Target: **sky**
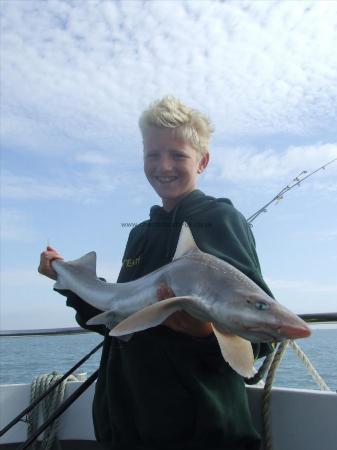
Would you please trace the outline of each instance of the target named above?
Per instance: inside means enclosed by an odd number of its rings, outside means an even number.
[[[175,95],[191,107],[199,109],[210,117],[215,129],[210,149],[211,161],[205,173],[200,176],[199,188],[209,195],[229,198],[247,218],[266,203],[303,171],[310,173],[337,157],[337,1],[155,1],[64,1],[0,0],[1,6],[1,213],[1,329],[50,328],[76,326],[73,310],[65,306],[64,298],[52,290],[54,282],[36,273],[40,254],[48,243],[60,251],[66,260],[75,259],[92,250],[98,253],[98,274],[112,283],[116,280],[130,227],[122,224],[140,222],[148,218],[149,208],[160,201],[147,182],[142,169],[142,142],[138,127],[138,117],[151,102],[168,94]],[[337,312],[337,165],[336,161],[310,177],[254,221],[253,230],[264,277],[278,300],[296,313]]]

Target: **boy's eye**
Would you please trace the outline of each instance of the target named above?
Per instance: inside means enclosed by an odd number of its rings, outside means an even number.
[[[171,152],[168,156],[173,159],[178,160],[184,159],[188,158],[188,155],[185,154],[180,152]],[[147,152],[149,153],[145,153],[146,160],[147,159],[156,159],[160,158],[160,153],[154,152]]]
[[[186,157],[186,155],[182,153],[174,153],[172,156],[176,159],[182,159]]]

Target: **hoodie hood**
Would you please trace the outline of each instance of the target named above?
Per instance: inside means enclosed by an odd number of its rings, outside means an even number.
[[[218,206],[218,203],[226,203],[231,206],[233,206],[231,200],[224,198],[214,198],[214,197],[205,195],[202,191],[198,190],[194,190],[180,201],[170,212],[166,211],[163,207],[156,205],[152,206],[150,210],[150,221],[157,221],[161,220],[165,221],[171,221],[173,217],[178,221],[183,218],[184,220],[194,215],[204,211],[208,209],[212,209]]]
[[[172,250],[173,240],[176,240],[177,236],[177,229],[178,227],[180,232],[181,224],[185,221],[193,226],[193,216],[202,213],[207,215],[207,211],[219,207],[219,203],[224,204],[225,203],[232,207],[234,206],[228,198],[221,198],[217,199],[213,197],[205,195],[201,190],[194,190],[180,201],[172,210],[168,212],[164,208],[157,205],[151,207],[149,225],[154,226],[156,225],[161,226],[166,225],[169,236],[168,237],[165,255],[169,257]]]

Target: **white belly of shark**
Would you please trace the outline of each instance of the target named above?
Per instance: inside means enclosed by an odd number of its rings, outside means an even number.
[[[57,281],[53,288],[57,290],[69,290],[75,293],[86,302],[104,312],[87,321],[89,325],[104,324],[111,330],[109,335],[128,339],[133,333],[157,326],[175,312],[181,310],[202,321],[211,322],[223,356],[230,366],[242,376],[249,378],[255,374],[254,359],[251,342],[267,342],[306,337],[310,335],[310,330],[305,322],[266,293],[248,277],[230,264],[212,255],[202,252],[197,246],[188,225],[184,223],[181,230],[175,255],[172,262],[145,276],[127,283],[107,283],[96,277],[96,252],[91,252],[74,261],[66,262],[59,260],[53,260],[52,265],[57,274]],[[157,288],[163,283],[170,287],[176,296],[157,302]]]

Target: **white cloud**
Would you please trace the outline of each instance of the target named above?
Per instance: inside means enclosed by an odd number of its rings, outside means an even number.
[[[337,3],[328,1],[272,2],[163,1],[157,2],[85,2],[80,5],[64,2],[47,2],[41,9],[40,1],[13,1],[4,3],[2,16],[3,116],[4,142],[13,145],[26,141],[26,146],[36,148],[49,142],[55,151],[74,148],[74,141],[106,149],[109,142],[114,142],[123,149],[124,140],[135,142],[137,115],[153,98],[169,92],[179,95],[186,101],[206,111],[213,118],[219,136],[233,135],[286,133],[313,134],[331,130],[337,122],[337,55],[335,51],[337,15]]]
[[[333,182],[329,181],[331,182],[323,183],[315,182],[313,186],[318,191],[323,191],[327,193],[332,193],[337,192],[337,182]]]
[[[104,165],[111,164],[113,160],[102,154],[96,151],[87,151],[79,153],[75,156],[75,160],[79,162],[88,164],[93,165]]]
[[[307,281],[290,280],[274,279],[266,278],[267,283],[274,289],[290,290],[296,292],[308,293],[313,294],[337,294],[337,284],[327,285],[329,284],[323,284],[321,285],[313,282]]]
[[[76,172],[68,173],[67,177],[54,175],[54,178],[43,176],[34,176],[17,175],[9,171],[3,171],[3,188],[2,197],[8,199],[50,200],[52,199],[77,201],[85,203],[95,201],[100,198],[115,191],[118,186],[123,183],[123,174],[112,174],[108,171],[97,169],[92,169],[85,173]]]
[[[315,240],[316,239],[317,239],[321,241],[332,241],[337,239],[337,231],[336,229],[334,230],[322,230],[318,232],[314,233]]]
[[[20,285],[23,287],[30,287],[34,286],[37,287],[42,284],[45,286],[50,286],[51,281],[37,272],[37,266],[35,270],[25,269],[15,269],[9,270],[9,269],[1,271],[1,275],[2,285],[7,288],[14,287]]]
[[[337,143],[332,144],[322,144],[303,146],[291,146],[282,151],[270,148],[262,150],[255,148],[240,147],[226,148],[214,147],[212,158],[212,162],[208,170],[205,174],[206,179],[210,180],[217,179],[224,179],[236,182],[248,182],[260,184],[265,184],[267,181],[284,179],[289,177],[289,183],[303,171],[307,171],[307,174],[302,174],[300,179],[337,157]],[[312,182],[321,175],[324,179],[311,185],[318,190],[322,186],[331,190],[336,186],[335,180],[337,172],[337,160],[326,167],[324,172],[313,175]]]
[[[34,229],[31,220],[30,216],[23,212],[19,210],[11,208],[1,208],[1,239],[7,241],[30,242],[36,240],[37,234]]]

